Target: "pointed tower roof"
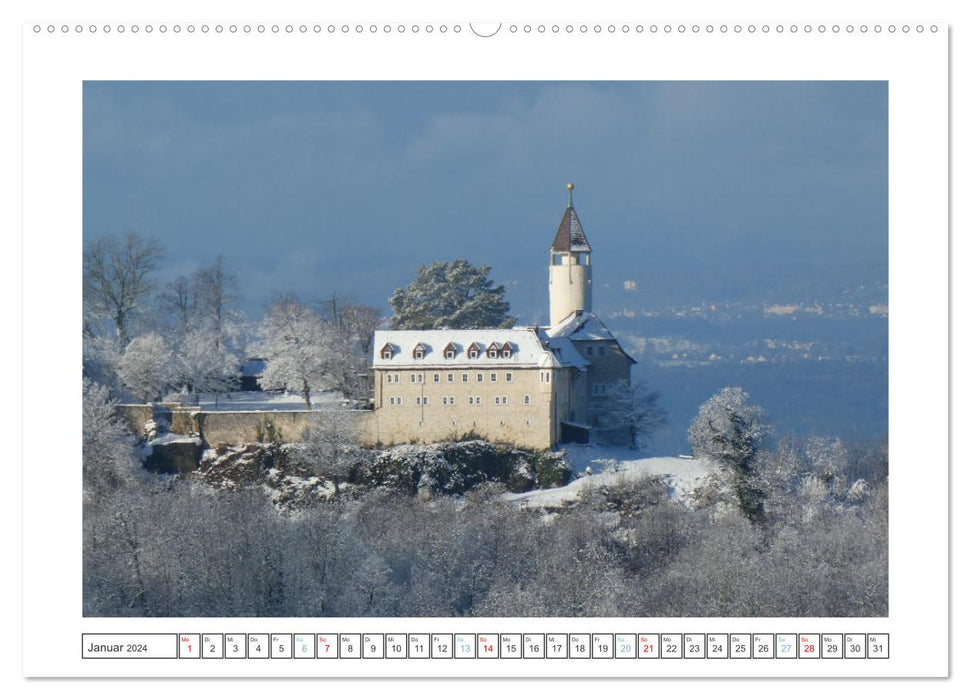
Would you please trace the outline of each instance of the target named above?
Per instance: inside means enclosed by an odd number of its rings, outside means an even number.
[[[573,204],[572,192],[574,188],[573,183],[568,183],[567,188],[569,192],[569,202],[560,223],[550,251],[557,252],[590,252],[591,248],[585,235]]]

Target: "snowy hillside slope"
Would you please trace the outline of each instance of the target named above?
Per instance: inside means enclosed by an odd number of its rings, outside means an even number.
[[[579,500],[585,488],[615,485],[623,482],[649,477],[662,477],[667,482],[671,499],[687,503],[689,495],[703,477],[716,468],[713,464],[703,459],[679,457],[650,457],[641,452],[631,450],[621,447],[609,447],[590,445],[568,445],[566,449],[568,458],[578,478],[563,487],[507,494],[503,497],[507,502],[525,507],[542,508],[561,508]]]

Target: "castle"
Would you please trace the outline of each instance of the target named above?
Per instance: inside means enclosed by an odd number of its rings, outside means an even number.
[[[376,331],[373,348],[374,410],[370,426],[370,440],[377,444],[430,443],[473,434],[489,440],[546,450],[562,442],[587,442],[594,431],[611,431],[604,421],[604,406],[617,386],[629,383],[632,360],[602,321],[592,311],[592,250],[573,205],[573,187],[570,183],[568,204],[549,251],[549,326],[463,330],[440,329]]]

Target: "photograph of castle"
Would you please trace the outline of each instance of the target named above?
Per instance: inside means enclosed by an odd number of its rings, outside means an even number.
[[[443,617],[886,616],[888,603],[888,98],[886,82],[91,82],[84,83],[82,332],[83,615],[94,617]]]

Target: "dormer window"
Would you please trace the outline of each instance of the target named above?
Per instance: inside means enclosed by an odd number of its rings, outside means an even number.
[[[381,358],[384,360],[392,360],[395,353],[395,347],[390,343],[386,343],[381,350]]]
[[[478,359],[481,353],[480,346],[476,341],[470,344],[467,354],[469,359]]]
[[[501,356],[507,359],[512,357],[514,351],[512,345],[508,342],[503,344],[501,351]]]
[[[426,347],[423,343],[419,343],[413,350],[413,358],[417,360],[421,360],[425,359],[426,353]]]
[[[443,354],[446,359],[455,359],[457,352],[457,347],[453,342],[449,342],[443,350]]]
[[[487,348],[487,354],[490,359],[497,359],[501,350],[500,346],[495,341]]]

